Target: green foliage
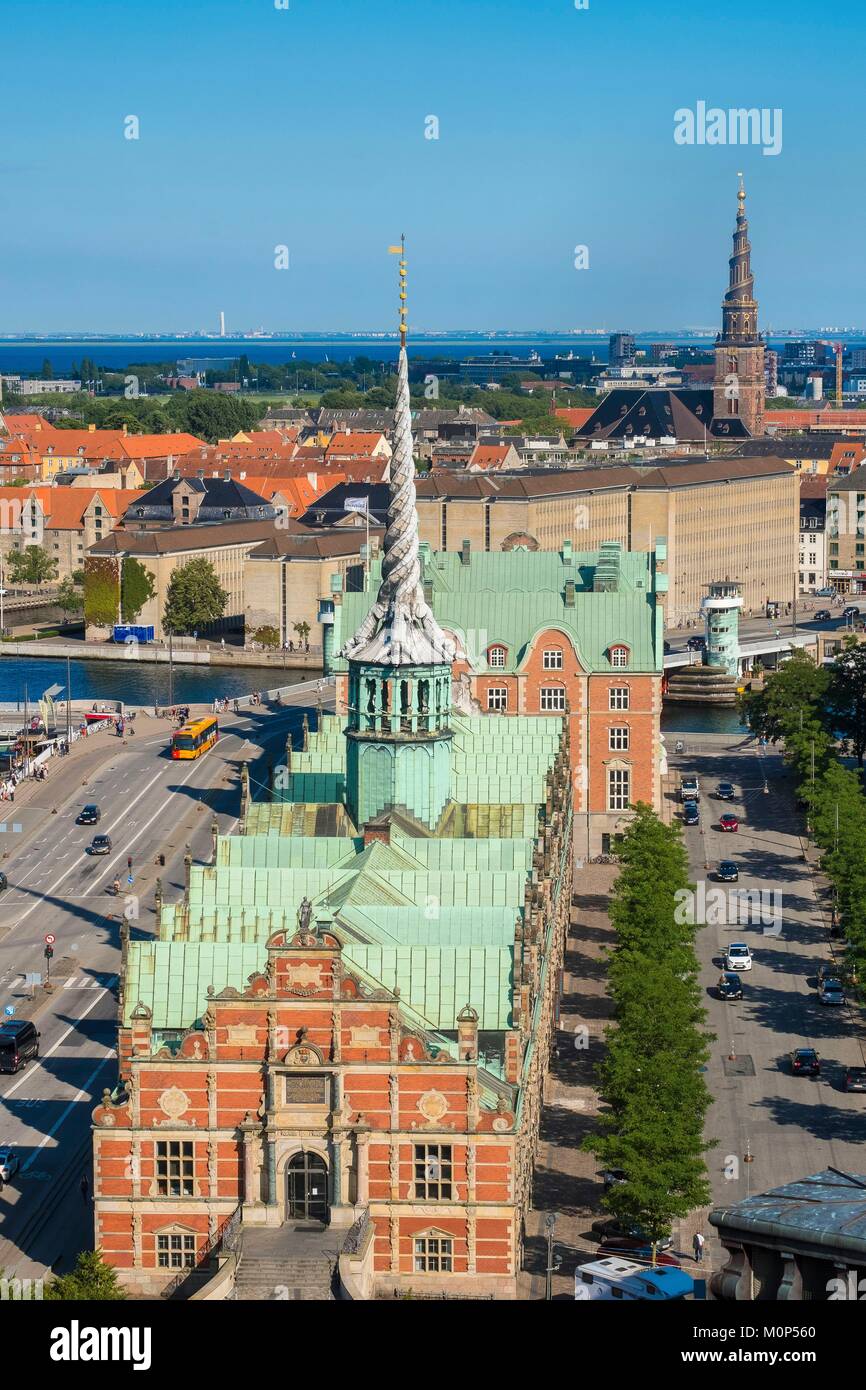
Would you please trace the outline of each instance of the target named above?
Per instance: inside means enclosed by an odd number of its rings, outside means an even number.
[[[190,633],[199,629],[223,616],[229,594],[221,588],[212,564],[203,558],[197,558],[188,562],[174,571],[168,586],[163,621],[164,630],[176,633]]]
[[[829,711],[835,727],[845,738],[858,762],[862,768],[866,748],[866,644],[858,644],[855,638],[850,637],[834,663],[828,696]]]
[[[117,621],[120,590],[117,562],[112,557],[89,556],[85,558],[84,573],[84,603],[85,619],[88,625],[110,627]]]
[[[118,1283],[116,1270],[104,1261],[101,1250],[80,1252],[72,1273],[55,1278],[45,1287],[44,1296],[45,1300],[64,1301],[123,1301],[127,1296]]]
[[[10,550],[6,561],[7,575],[14,583],[37,584],[48,582],[56,578],[58,567],[57,563],[40,545],[28,545],[22,550]]]
[[[278,630],[274,627],[270,625],[263,625],[257,629],[253,634],[253,639],[266,648],[277,648],[280,644],[280,636]]]
[[[298,621],[293,626],[293,630],[297,635],[301,643],[305,643],[308,639],[311,631],[310,624],[306,621]]]
[[[166,413],[172,422],[172,429],[189,432],[214,444],[221,438],[229,438],[239,431],[250,429],[258,422],[260,411],[253,403],[229,394],[212,391],[196,390],[174,396],[167,404]]]
[[[144,565],[133,557],[126,557],[122,560],[120,598],[122,620],[127,623],[134,623],[145,605],[155,595],[155,584],[152,574]]]
[[[81,586],[77,585],[73,577],[62,580],[56,600],[57,605],[65,612],[69,614],[81,612],[84,607],[84,596]]]
[[[746,693],[739,698],[740,710],[753,734],[766,737],[772,742],[788,737],[803,724],[822,724],[824,707],[830,678],[824,667],[818,667],[806,652],[799,648],[794,650],[791,656],[767,681],[763,689]]]
[[[655,1242],[669,1231],[672,1221],[709,1201],[703,1123],[711,1098],[702,1075],[709,1053],[694,944],[697,927],[683,920],[678,895],[689,891],[687,858],[677,826],[664,826],[649,806],[640,802],[620,848],[621,871],[612,896],[611,919],[616,931],[616,947],[610,962],[610,987],[616,1010],[616,1022],[606,1031],[607,1051],[600,1068],[600,1091],[607,1108],[599,1117],[599,1132],[588,1137],[584,1144],[605,1166],[622,1168],[627,1178],[605,1197],[605,1206],[623,1220],[637,1222]]]

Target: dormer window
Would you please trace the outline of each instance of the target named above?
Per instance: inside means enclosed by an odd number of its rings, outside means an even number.
[[[618,669],[628,668],[630,657],[629,648],[622,644],[618,644],[610,648],[609,654],[611,666]]]
[[[488,661],[490,669],[504,669],[506,662],[507,648],[501,645],[493,645],[488,650]]]

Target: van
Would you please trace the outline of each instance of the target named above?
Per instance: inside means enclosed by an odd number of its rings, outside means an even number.
[[[32,1022],[25,1020],[18,1021],[4,1021],[0,1026],[0,1073],[15,1073],[30,1060],[38,1058],[40,1034]]]

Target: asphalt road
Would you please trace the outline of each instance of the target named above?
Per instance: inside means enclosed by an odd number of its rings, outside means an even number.
[[[0,1194],[0,1270],[36,1277],[47,1267],[69,1268],[79,1250],[92,1244],[92,1213],[78,1186],[82,1172],[90,1170],[89,1137],[91,1110],[105,1087],[116,1083],[116,987],[119,968],[119,917],[126,907],[139,915],[132,919],[132,935],[154,932],[154,888],[160,875],[166,900],[182,897],[187,844],[195,860],[209,860],[213,819],[226,834],[237,824],[241,764],[248,761],[254,794],[266,783],[268,762],[282,759],[288,729],[298,728],[311,691],[299,690],[292,704],[271,712],[260,707],[240,716],[222,715],[219,744],[199,760],[175,762],[166,754],[170,724],[123,744],[118,738],[116,755],[58,807],[58,815],[45,821],[4,864],[10,884],[0,901],[0,1004],[19,1007],[24,998],[23,972],[44,971],[44,936],[56,936],[52,963],[58,986],[35,1020],[41,1034],[39,1059],[14,1076],[0,1076],[0,1143],[14,1146],[21,1168]],[[98,826],[77,827],[74,820],[83,803],[96,801],[103,815]],[[98,857],[86,853],[95,831],[112,836],[112,854]],[[116,875],[126,896],[119,902],[107,891]],[[127,885],[127,857],[133,858],[133,885]],[[167,855],[164,869],[155,863],[159,852]]]
[[[763,923],[741,924],[736,906],[725,906],[725,921],[703,926],[697,937],[709,1026],[716,1035],[706,1079],[715,1100],[708,1118],[708,1136],[719,1141],[708,1157],[715,1203],[730,1202],[831,1166],[856,1173],[864,1172],[863,1140],[866,1135],[866,1095],[841,1090],[845,1066],[865,1064],[849,1008],[821,1006],[815,988],[818,965],[831,959],[828,928],[822,923],[810,873],[802,858],[801,823],[781,754],[749,744],[735,751],[714,750],[695,736],[685,756],[670,760],[677,772],[698,774],[701,781],[701,826],[683,829],[693,878],[707,890],[732,886],[713,883],[712,874],[721,859],[733,859],[739,866],[739,889],[764,890]],[[753,969],[742,973],[744,998],[740,1003],[720,1001],[715,990],[728,942],[745,941],[753,951]],[[816,1047],[823,1061],[819,1079],[792,1075],[786,1054],[797,1046]],[[738,792],[733,802],[718,801],[712,793],[720,779],[733,782]],[[729,809],[741,818],[738,833],[721,832],[718,816]],[[729,1052],[736,1053],[736,1064],[727,1062]],[[754,1162],[742,1162],[748,1151]]]
[[[843,633],[852,630],[847,621],[841,617],[842,609],[827,601],[819,601],[809,610],[799,608],[796,631],[799,636],[809,632]],[[790,615],[776,620],[764,617],[740,619],[739,636],[742,643],[772,638],[778,633],[781,637],[792,636],[794,630]],[[669,628],[664,633],[671,654],[685,650],[689,637],[705,634],[704,622],[700,620],[690,629]],[[833,616],[830,621],[816,622],[811,615],[815,611],[820,611],[822,607],[832,612]],[[866,603],[862,603],[862,610],[866,615]],[[851,601],[858,606],[857,595]]]

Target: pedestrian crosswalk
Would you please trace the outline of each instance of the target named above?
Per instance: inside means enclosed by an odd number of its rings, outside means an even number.
[[[117,983],[117,976],[113,975],[101,980],[91,976],[71,976],[58,985],[60,989],[84,989],[103,988],[111,990]]]

